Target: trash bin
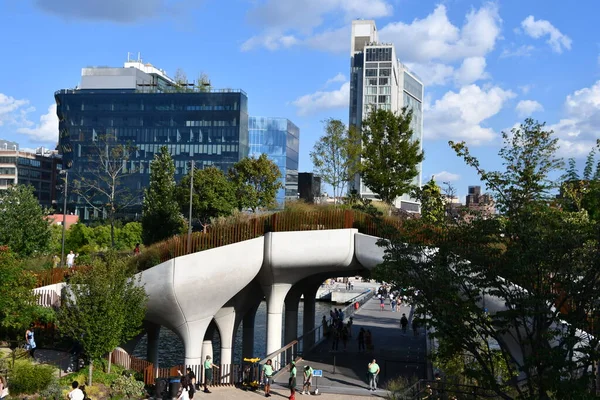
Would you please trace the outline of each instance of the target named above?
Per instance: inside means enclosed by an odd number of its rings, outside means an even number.
[[[154,394],[155,399],[164,399],[168,393],[167,394],[167,390],[169,385],[169,379],[167,378],[156,378],[155,381],[155,396]]]
[[[173,377],[169,378],[169,397],[172,399],[177,397],[177,393],[180,387],[181,383],[181,379],[178,375],[177,377]]]

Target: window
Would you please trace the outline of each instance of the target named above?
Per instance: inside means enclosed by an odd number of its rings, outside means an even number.
[[[379,94],[391,94],[391,87],[389,86],[384,86],[379,88]]]
[[[380,96],[382,95],[378,96],[378,103],[390,103],[390,96]]]
[[[378,96],[365,96],[365,104],[372,104],[376,102],[376,97]]]
[[[379,78],[379,85],[388,85],[389,83],[389,78]]]
[[[391,73],[391,70],[389,69],[381,69],[380,68],[379,73],[380,76],[389,77]]]
[[[377,69],[367,69],[366,68],[365,73],[367,77],[373,76],[377,76]]]
[[[375,86],[370,86],[366,88],[366,94],[370,94],[372,95],[377,94],[377,87]]]
[[[7,163],[14,164],[16,162],[16,158],[14,157],[0,157],[0,163]]]
[[[371,78],[367,80],[367,84],[370,85],[376,86],[377,84],[377,78]]]
[[[14,175],[15,173],[15,168],[1,168],[0,166],[0,175]]]

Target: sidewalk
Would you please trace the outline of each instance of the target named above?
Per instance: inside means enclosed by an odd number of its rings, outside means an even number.
[[[405,305],[399,308],[399,312],[392,312],[388,300],[384,311],[380,311],[379,300],[374,297],[364,305],[354,316],[354,322],[352,336],[348,343],[347,349],[343,351],[343,345],[340,340],[339,351],[331,351],[331,341],[326,341],[309,353],[304,355],[303,360],[297,365],[299,377],[304,366],[308,364],[314,369],[323,369],[323,378],[313,378],[313,387],[318,386],[321,393],[336,393],[344,395],[372,395],[368,392],[367,371],[367,365],[375,358],[381,369],[378,388],[385,388],[388,380],[400,376],[426,379],[426,342],[423,328],[418,330],[418,336],[414,336],[410,324],[406,334],[402,333],[400,326],[400,318],[404,312],[411,323],[411,307]],[[361,327],[372,332],[374,350],[367,352],[358,352],[358,333]],[[287,385],[287,374],[283,374],[275,383],[283,386]],[[374,395],[378,397],[385,397],[387,392],[379,389]]]

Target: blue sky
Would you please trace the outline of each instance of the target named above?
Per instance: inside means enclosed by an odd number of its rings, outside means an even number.
[[[596,0],[580,0],[568,5],[554,0],[498,1],[354,0],[5,0],[0,3],[0,138],[18,141],[22,147],[55,146],[57,135],[53,91],[78,85],[82,66],[121,66],[129,52],[140,52],[144,60],[172,74],[181,67],[192,80],[201,72],[208,74],[216,88],[243,88],[249,95],[249,114],[259,116],[279,116],[289,118],[301,128],[301,171],[312,171],[308,153],[322,132],[322,120],[331,116],[347,122],[350,25],[354,18],[376,19],[381,39],[395,43],[399,59],[420,75],[426,84],[424,180],[437,173],[439,181],[451,180],[463,197],[468,185],[479,183],[475,174],[448,149],[447,140],[465,140],[487,168],[499,168],[500,161],[496,155],[501,142],[499,134],[530,115],[552,127],[561,141],[561,154],[581,161],[600,136],[600,33],[597,18],[600,6]]]

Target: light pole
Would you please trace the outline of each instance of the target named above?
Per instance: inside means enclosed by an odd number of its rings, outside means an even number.
[[[191,165],[190,188],[189,211],[188,233],[187,254],[191,254],[191,246],[192,224],[192,210],[193,192],[194,170],[194,160],[191,160]]]
[[[64,184],[64,188],[63,211],[62,234],[62,241],[61,260],[61,264],[64,268],[65,264],[64,262],[65,260],[65,243],[66,221],[66,209],[67,205],[68,183],[68,170],[61,170],[60,173],[61,175],[65,175]]]

